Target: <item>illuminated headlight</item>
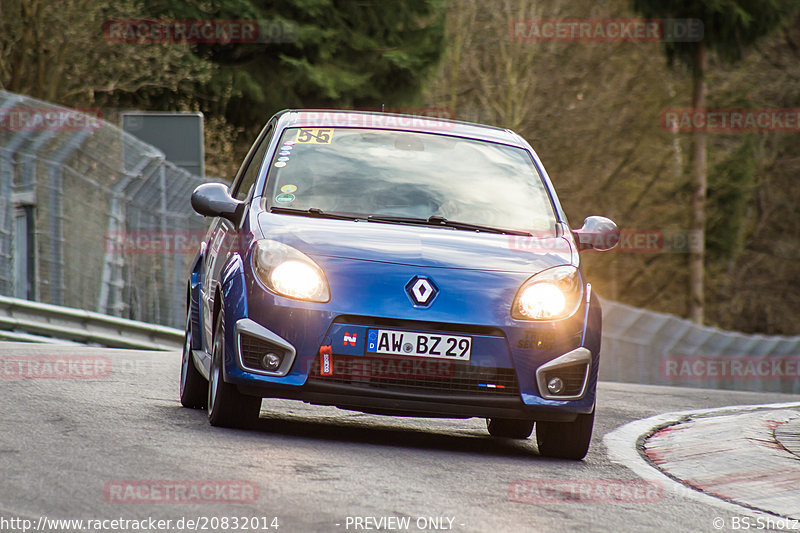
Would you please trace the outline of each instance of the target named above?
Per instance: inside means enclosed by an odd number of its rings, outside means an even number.
[[[253,264],[256,275],[268,289],[280,295],[295,299],[316,302],[328,302],[330,298],[328,283],[322,270],[311,258],[294,248],[279,242],[270,240],[259,240],[256,245],[253,254]]]
[[[583,289],[578,269],[573,266],[566,265],[548,269],[532,277],[524,283],[517,293],[512,306],[512,318],[524,320],[552,320],[561,319],[571,316],[579,308]]]

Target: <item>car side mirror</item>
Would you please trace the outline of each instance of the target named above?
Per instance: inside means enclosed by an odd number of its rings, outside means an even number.
[[[223,217],[237,224],[244,207],[244,202],[239,201],[230,196],[225,185],[218,183],[209,183],[198,186],[191,195],[191,204],[193,209],[198,213],[204,216],[217,217]]]
[[[590,216],[585,219],[583,225],[580,229],[572,230],[573,234],[576,238],[579,250],[593,249],[599,251],[607,251],[613,249],[618,243],[620,239],[620,231],[614,222],[606,217],[598,216]]]

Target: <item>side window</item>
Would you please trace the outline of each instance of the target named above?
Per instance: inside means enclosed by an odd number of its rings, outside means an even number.
[[[257,178],[259,170],[273,133],[273,128],[271,128],[262,139],[258,147],[254,153],[247,166],[242,177],[234,190],[233,195],[237,200],[244,200],[248,195]]]

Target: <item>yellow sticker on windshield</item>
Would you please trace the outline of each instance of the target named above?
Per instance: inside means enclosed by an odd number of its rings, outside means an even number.
[[[329,128],[328,129],[312,128],[303,128],[298,130],[295,142],[298,144],[330,144],[333,136],[333,129]]]

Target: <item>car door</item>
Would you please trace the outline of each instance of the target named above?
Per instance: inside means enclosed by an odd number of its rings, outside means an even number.
[[[227,265],[233,255],[239,253],[240,233],[240,224],[235,224],[227,219],[217,218],[212,222],[203,271],[203,284],[200,291],[204,341],[205,347],[210,347],[213,334],[214,322],[213,312],[214,306],[214,297],[220,282],[223,268]],[[274,124],[270,123],[262,131],[248,153],[229,190],[231,196],[240,201],[247,202],[252,196],[252,188],[256,181],[274,130]]]

